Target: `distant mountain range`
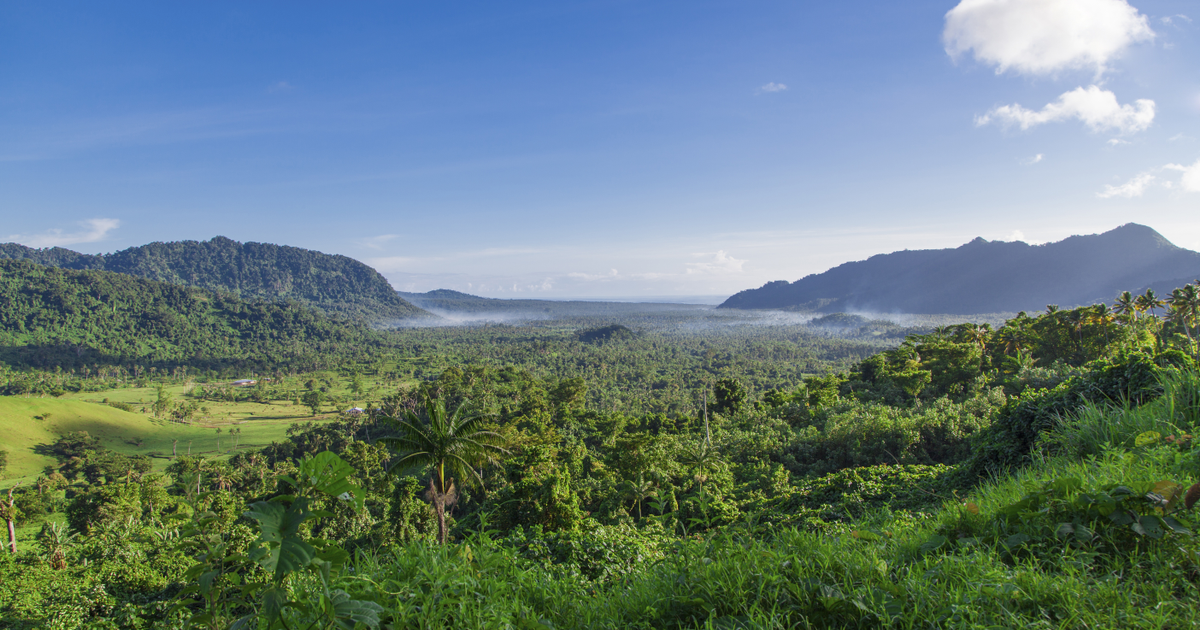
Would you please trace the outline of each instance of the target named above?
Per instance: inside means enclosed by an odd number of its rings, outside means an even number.
[[[757,289],[743,290],[722,303],[718,308],[773,309],[820,312],[872,311],[879,312],[969,314],[1042,310],[1051,303],[1066,307],[1112,301],[1122,290],[1140,292],[1149,287],[1161,295],[1200,277],[1200,253],[1175,246],[1150,227],[1131,223],[1098,235],[1073,236],[1055,243],[1032,245],[1022,242],[988,241],[980,237],[955,249],[901,251],[873,256],[866,260],[842,264],[822,273],[810,275],[794,282],[773,281]]]
[[[252,242],[242,243],[220,236],[207,241],[156,242],[103,255],[89,255],[62,248],[35,249],[14,243],[0,244],[0,259],[24,260],[48,266],[77,270],[105,270],[173,284],[229,292],[245,300],[293,301],[325,312],[376,323],[432,316],[399,296],[384,277],[372,268],[351,258],[294,247]]]

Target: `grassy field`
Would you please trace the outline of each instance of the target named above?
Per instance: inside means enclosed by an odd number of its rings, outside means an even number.
[[[60,436],[71,431],[84,431],[101,438],[105,447],[129,455],[147,455],[152,457],[156,469],[165,468],[174,446],[180,454],[201,454],[211,457],[235,453],[234,442],[227,431],[234,428],[239,429],[237,450],[257,449],[285,438],[286,429],[294,422],[331,419],[337,414],[324,414],[312,417],[308,408],[284,402],[260,403],[205,403],[209,411],[188,425],[154,418],[148,413],[140,413],[143,403],[153,399],[154,390],[132,388],[66,396],[60,399],[15,397],[0,397],[0,449],[9,451],[9,465],[4,477],[5,485],[18,480],[32,482],[45,466],[57,463],[52,456],[39,454],[36,447],[53,443]],[[126,412],[102,403],[106,400],[134,404],[135,413]],[[182,394],[183,387],[171,388],[174,395]],[[218,452],[218,427],[221,431]]]

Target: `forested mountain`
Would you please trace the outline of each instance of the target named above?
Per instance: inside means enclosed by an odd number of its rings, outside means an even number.
[[[968,314],[1041,310],[1050,303],[1065,307],[1112,300],[1121,291],[1150,286],[1166,292],[1200,276],[1200,253],[1176,247],[1150,227],[1131,223],[1098,235],[1072,236],[1062,241],[1040,245],[977,239],[954,249],[900,251],[842,265],[792,282],[774,281],[759,288],[743,291],[729,298],[719,308],[776,309],[829,312],[859,310],[891,312]]]
[[[293,247],[262,243],[240,243],[224,237],[216,237],[208,241],[157,242],[103,255],[88,255],[61,248],[33,249],[14,243],[0,244],[0,258],[27,260],[38,264],[78,270],[91,269],[127,274],[169,283],[229,292],[246,300],[291,300],[329,313],[358,318],[374,323],[430,316],[400,297],[377,271],[354,259]]]
[[[98,270],[67,270],[24,261],[0,260],[0,362],[15,366],[74,368],[87,365],[168,366],[186,365],[202,368],[219,368],[224,366],[313,368],[336,364],[338,357],[360,357],[385,343],[382,334],[359,324],[332,318],[294,302],[247,302],[231,295]]]

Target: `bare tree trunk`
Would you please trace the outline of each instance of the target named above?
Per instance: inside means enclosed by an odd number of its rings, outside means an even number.
[[[435,505],[438,523],[438,528],[439,544],[446,545],[448,534],[445,513],[445,505],[440,496],[435,501]],[[10,520],[10,532],[12,526]],[[14,543],[14,553],[15,551],[15,541]]]
[[[6,513],[6,517],[9,539],[10,550],[12,554],[17,554],[17,548],[14,517],[15,515],[14,501],[12,493],[16,486],[8,488],[8,509]]]

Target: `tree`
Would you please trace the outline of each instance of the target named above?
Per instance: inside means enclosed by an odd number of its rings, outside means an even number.
[[[8,464],[8,452],[5,450],[0,450],[0,476],[2,476],[6,469]]]
[[[384,438],[383,442],[398,452],[402,457],[392,465],[391,470],[431,467],[432,471],[427,496],[435,508],[438,522],[438,538],[440,544],[445,544],[448,536],[445,514],[446,508],[453,505],[457,498],[456,479],[465,484],[482,484],[483,480],[475,466],[485,463],[495,463],[497,455],[509,453],[501,444],[501,435],[484,428],[485,415],[463,415],[463,404],[448,414],[444,404],[439,398],[425,395],[423,418],[411,411],[405,411],[401,417],[388,418],[401,432],[400,437]]]
[[[3,517],[6,521],[8,529],[10,552],[16,555],[17,549],[15,526],[15,522],[19,516],[19,511],[14,505],[13,492],[17,486],[15,485],[8,489],[8,496],[7,507],[0,502],[0,512],[3,512]]]
[[[728,415],[736,414],[740,410],[748,396],[746,389],[738,380],[730,378],[724,378],[717,381],[713,386],[714,400],[714,411]]]
[[[155,417],[159,417],[171,408],[171,396],[166,390],[165,384],[159,383],[155,387],[156,395],[156,399],[153,405],[153,409]]]
[[[1136,298],[1128,291],[1124,291],[1116,299],[1112,307],[1113,312],[1131,321],[1136,320],[1140,309],[1136,306]]]
[[[323,400],[322,392],[318,390],[306,392],[301,398],[302,403],[310,408],[313,416],[317,415],[321,411],[321,407]]]
[[[624,482],[621,487],[621,492],[625,497],[634,501],[637,511],[639,521],[642,517],[642,512],[641,508],[642,504],[646,499],[653,498],[657,498],[658,492],[656,484],[652,481],[646,481],[643,474],[639,473],[638,477],[636,482],[630,481]]]
[[[1139,311],[1144,312],[1149,311],[1153,317],[1155,309],[1164,306],[1165,302],[1157,297],[1156,292],[1152,289],[1147,289],[1145,293],[1139,296],[1135,299],[1135,303]]]
[[[1200,292],[1195,285],[1189,284],[1181,288],[1176,288],[1166,300],[1169,310],[1167,314],[1167,320],[1180,324],[1190,343],[1193,339],[1191,332],[1191,327],[1195,326],[1200,313]]]

